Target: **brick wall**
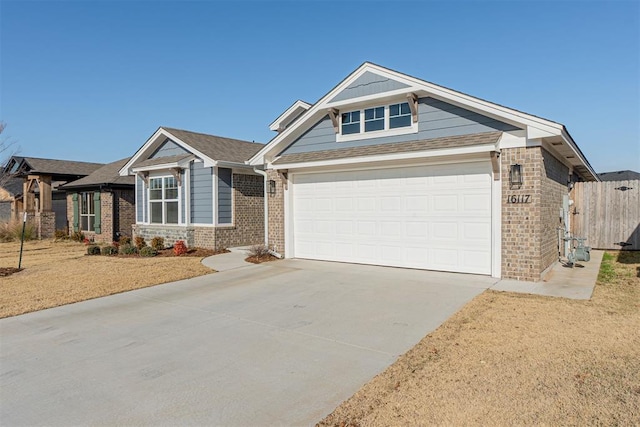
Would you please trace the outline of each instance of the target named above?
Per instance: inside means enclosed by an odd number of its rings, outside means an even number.
[[[519,148],[505,149],[501,150],[502,207],[502,277],[521,280],[539,280],[541,269],[540,209],[541,191],[541,150],[538,146],[530,148]],[[511,187],[509,179],[510,166],[517,163],[522,166],[523,185],[519,188]],[[508,203],[511,196],[529,197],[529,203]]]
[[[568,194],[567,184],[569,179],[569,168],[563,164],[546,150],[542,149],[541,214],[541,272],[555,263],[558,259],[560,252],[558,228],[564,226],[560,216],[560,210],[563,205],[563,196]]]
[[[268,239],[270,248],[284,256],[285,254],[285,248],[284,243],[285,239],[284,232],[284,192],[283,181],[276,171],[272,170],[267,170],[268,180],[274,180],[276,183],[276,195],[267,195],[268,199],[268,235],[269,233]]]

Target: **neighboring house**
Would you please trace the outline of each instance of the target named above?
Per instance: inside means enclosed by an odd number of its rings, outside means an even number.
[[[2,181],[4,181],[0,186],[0,223],[8,222],[12,220],[16,220],[22,208],[21,197],[23,189],[23,179],[16,177],[8,177]]]
[[[482,274],[497,277],[537,281],[545,271],[557,261],[563,247],[560,228],[569,229],[569,182],[581,180],[597,181],[598,177],[563,125],[480,99],[370,63],[366,62],[313,105],[298,100],[269,127],[279,133],[247,162],[268,172],[268,245],[287,258],[301,258]]]
[[[615,171],[611,172],[599,173],[598,175],[601,181],[617,181],[636,180],[640,180],[640,173],[634,171],[628,170],[624,170],[620,171]]]
[[[119,171],[121,176],[134,175],[136,196],[136,222],[133,228],[133,236],[143,236],[147,241],[156,236],[163,237],[167,246],[182,239],[190,247],[199,247],[216,249],[260,243],[264,242],[264,177],[244,162],[264,146],[255,143],[169,128],[160,127]]]
[[[12,211],[18,217],[24,210],[35,221],[40,238],[53,236],[55,230],[67,230],[67,217],[66,193],[58,189],[61,185],[87,176],[103,165],[96,163],[17,156],[9,158],[5,171],[15,177],[19,177],[23,183],[22,191],[14,196]]]
[[[89,175],[59,188],[67,192],[67,209],[66,216],[70,225],[70,232],[81,231],[88,238],[98,242],[108,242],[116,241],[122,236],[131,236],[132,227],[135,222],[135,178],[131,176],[120,176],[119,171],[131,158],[126,158],[104,165]]]

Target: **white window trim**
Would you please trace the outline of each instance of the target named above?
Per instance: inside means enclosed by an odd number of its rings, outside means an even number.
[[[146,201],[145,202],[145,207],[147,211],[147,215],[145,225],[172,226],[185,225],[184,219],[182,216],[182,205],[184,202],[181,196],[182,187],[185,182],[177,183],[177,199],[164,199],[164,178],[176,178],[171,174],[161,174],[155,175],[149,176],[149,184],[146,189],[145,194]],[[178,223],[166,223],[166,215],[165,202],[172,202],[177,200],[178,204]],[[162,199],[151,200],[150,196],[151,186],[151,179],[162,179]],[[152,222],[151,219],[151,203],[160,203],[162,206],[162,223]],[[182,180],[186,179],[183,174]]]
[[[406,103],[406,100],[392,101],[382,105],[378,104],[352,109],[343,112],[347,113],[355,111],[360,111],[360,132],[358,133],[343,135],[342,132],[342,112],[338,116],[339,121],[338,126],[339,131],[336,135],[336,142],[347,142],[351,141],[375,138],[393,136],[404,135],[418,132],[418,122],[411,121],[411,125],[409,126],[390,129],[389,105]],[[371,108],[375,108],[384,106],[384,129],[382,130],[365,132],[365,120],[364,111]]]
[[[94,199],[93,192],[80,192],[79,221],[79,227],[80,231],[87,232],[95,232],[95,206],[93,206],[95,203]],[[87,217],[87,227],[89,224],[89,218],[92,217],[94,218],[93,226],[92,230],[87,229],[83,229],[82,222],[82,217]],[[93,213],[89,213],[85,214],[82,213],[83,209],[84,202],[83,198],[86,196],[90,196],[91,202],[86,204],[89,211],[93,210]]]

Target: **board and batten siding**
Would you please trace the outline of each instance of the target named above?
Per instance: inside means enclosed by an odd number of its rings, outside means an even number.
[[[327,115],[279,154],[290,154],[339,149],[382,144],[416,141],[451,136],[467,135],[486,132],[501,131],[511,131],[519,129],[511,125],[453,105],[433,98],[419,98],[419,105],[418,132],[402,135],[371,138],[345,142],[338,142],[330,119]]]
[[[218,216],[217,220],[219,224],[232,224],[232,170],[228,168],[217,168],[217,204]]]
[[[144,213],[145,213],[144,209],[145,203],[145,185],[143,179],[136,175],[136,196],[135,200],[136,210],[136,223],[144,223],[145,221]]]
[[[367,71],[352,83],[333,98],[332,98],[330,102],[334,102],[381,93],[408,87],[408,85],[386,77]]]
[[[184,154],[189,154],[189,151],[185,150],[185,149],[169,139],[166,139],[154,153],[149,157],[149,159],[166,157]]]
[[[191,223],[200,224],[213,224],[213,183],[212,168],[208,167],[205,168],[203,162],[192,162],[190,165],[190,201]]]

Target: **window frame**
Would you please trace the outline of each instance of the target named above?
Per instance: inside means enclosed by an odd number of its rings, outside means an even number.
[[[402,104],[409,104],[406,100],[389,101],[384,104],[369,105],[342,111],[338,115],[339,122],[338,131],[336,138],[336,142],[345,142],[366,139],[409,134],[418,132],[418,121],[414,122],[411,112],[407,114],[401,114],[393,118],[410,116],[410,125],[391,128],[390,106],[395,105],[399,105],[400,114],[402,110]],[[367,110],[374,110],[384,107],[384,128],[379,130],[366,130],[366,126],[367,120],[365,115]],[[343,118],[345,114],[351,114],[355,112],[359,112],[360,118],[360,132],[343,134]],[[370,119],[369,122],[380,119],[376,117],[374,111],[374,119]]]
[[[79,219],[78,227],[80,231],[87,232],[95,232],[95,198],[94,192],[79,192],[80,196],[78,213]],[[84,225],[83,218],[87,218],[87,227],[85,230]],[[89,212],[84,212],[86,207]],[[93,217],[93,222],[89,221]],[[86,196],[87,200],[84,200]]]
[[[181,195],[181,186],[178,182],[178,178],[171,174],[149,176],[149,183],[147,189],[147,209],[148,215],[147,220],[147,224],[154,225],[179,225],[183,223],[181,216],[181,207],[182,203],[180,195]],[[167,203],[177,203],[177,218],[176,222],[167,222]],[[159,204],[161,207],[162,222],[153,222],[153,212],[152,208],[154,204]],[[157,191],[159,188],[153,188],[152,182],[156,181],[160,180],[161,184],[160,189],[160,198],[151,198],[152,191]],[[176,193],[176,198],[167,198],[167,189],[171,190],[175,189]],[[166,187],[166,179],[172,179],[175,183],[175,187]]]

